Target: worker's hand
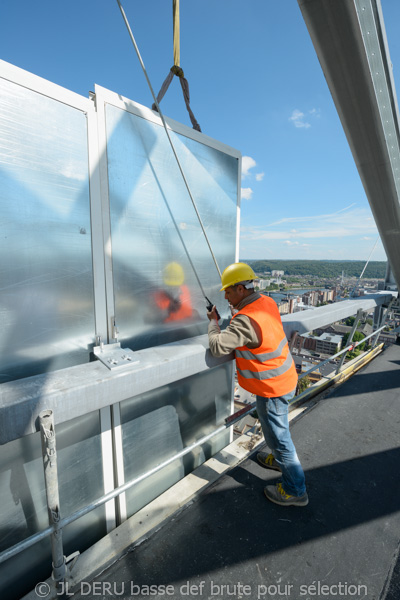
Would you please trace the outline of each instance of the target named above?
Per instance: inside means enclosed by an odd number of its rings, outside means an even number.
[[[218,322],[218,317],[217,315],[216,306],[214,305],[211,310],[212,311],[207,311],[207,316],[210,321],[215,320]]]

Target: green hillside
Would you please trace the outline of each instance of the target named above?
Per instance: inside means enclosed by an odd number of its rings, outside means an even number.
[[[273,270],[282,270],[287,275],[291,276],[298,275],[328,278],[341,277],[343,270],[346,277],[359,277],[365,265],[365,261],[338,261],[296,260],[247,260],[243,259],[243,261],[250,265],[258,273],[269,272]],[[384,279],[386,271],[386,262],[380,261],[370,261],[362,278],[380,278]]]

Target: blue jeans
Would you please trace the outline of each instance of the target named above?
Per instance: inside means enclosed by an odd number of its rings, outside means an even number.
[[[284,489],[289,495],[300,496],[304,494],[306,490],[304,473],[299,460],[290,434],[288,416],[288,411],[289,401],[295,396],[295,390],[292,392],[281,397],[269,398],[257,396],[256,407],[262,428],[265,440],[271,451],[282,472],[282,485]]]

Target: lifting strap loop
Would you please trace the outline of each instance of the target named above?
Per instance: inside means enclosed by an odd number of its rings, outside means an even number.
[[[201,128],[192,111],[190,105],[190,101],[189,84],[180,65],[180,23],[179,0],[173,0],[173,42],[174,64],[163,83],[157,97],[157,103],[159,104],[167,91],[174,75],[175,75],[179,78],[183,93],[185,103],[193,128],[201,133]],[[155,111],[157,110],[156,104],[154,102],[151,109]]]

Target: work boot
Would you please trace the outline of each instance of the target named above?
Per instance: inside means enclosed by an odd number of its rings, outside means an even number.
[[[281,483],[277,483],[279,484],[266,486],[264,489],[264,493],[267,498],[271,501],[282,506],[306,506],[309,501],[308,496],[306,492],[300,496],[294,496],[287,493],[284,490]]]
[[[269,454],[265,452],[260,452],[258,453],[257,454],[257,460],[263,467],[277,471],[281,471],[281,469],[275,459],[272,453]]]

